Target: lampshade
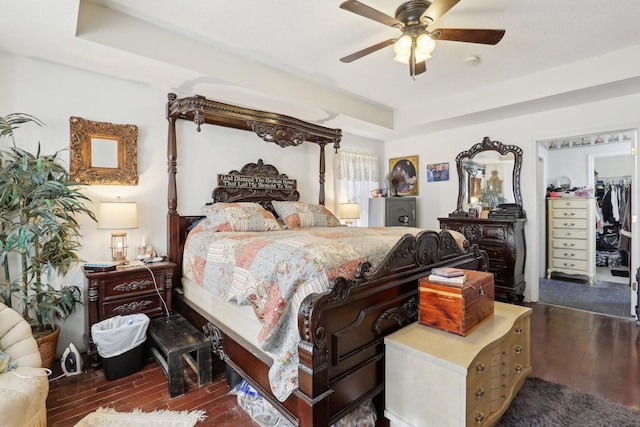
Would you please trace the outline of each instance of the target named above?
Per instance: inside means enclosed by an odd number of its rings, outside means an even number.
[[[344,203],[340,205],[339,210],[339,214],[340,218],[345,219],[345,223],[349,225],[352,223],[352,219],[360,219],[359,205],[356,203]]]
[[[138,223],[137,206],[135,202],[129,202],[121,201],[119,197],[116,201],[108,202],[101,202],[98,219],[98,229],[109,229],[116,230],[111,233],[111,249],[113,261],[120,262],[127,262],[127,233],[121,230],[127,229],[138,228]]]
[[[117,200],[118,201],[101,202],[99,212],[99,216],[98,229],[114,229],[118,230],[138,228],[137,204],[134,202],[128,202]]]

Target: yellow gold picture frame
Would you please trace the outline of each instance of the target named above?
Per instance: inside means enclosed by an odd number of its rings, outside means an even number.
[[[70,160],[70,180],[77,182],[98,185],[138,185],[137,159],[137,144],[138,130],[137,126],[129,124],[121,125],[104,122],[91,121],[80,117],[70,117],[70,145],[71,149]]]
[[[419,194],[419,182],[418,155],[412,156],[393,158],[389,159],[389,175],[390,195],[394,196],[394,186],[392,182],[395,176],[401,176],[400,181],[404,181],[398,183],[398,187],[397,196],[411,196]]]

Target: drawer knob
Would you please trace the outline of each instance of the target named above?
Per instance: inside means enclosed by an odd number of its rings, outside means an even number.
[[[478,399],[482,398],[484,396],[485,392],[484,388],[483,387],[479,387],[476,392],[475,394],[475,398]]]
[[[565,251],[564,256],[569,257],[573,257],[577,254],[573,253],[566,253]]]
[[[485,364],[481,362],[478,362],[475,369],[477,371],[475,372],[479,374],[482,373],[485,369]]]
[[[566,243],[565,241],[564,246],[567,247],[573,247],[576,245],[573,243]]]
[[[573,263],[566,263],[566,262],[562,264],[566,267],[575,267],[575,264]]]
[[[564,215],[565,216],[573,216],[576,214],[573,212],[569,213],[565,212]]]
[[[478,412],[475,419],[475,423],[478,425],[482,424],[485,418],[485,414],[482,412]]]
[[[514,349],[514,351],[516,354],[520,354],[522,351],[522,346],[520,345],[516,345]]]
[[[515,372],[519,374],[520,373],[521,373],[523,368],[521,364],[516,364],[515,367]]]
[[[574,227],[575,225],[575,223],[564,223],[564,226],[569,227]]]
[[[517,334],[521,334],[523,332],[522,327],[518,326],[517,326],[514,331],[516,335]]]

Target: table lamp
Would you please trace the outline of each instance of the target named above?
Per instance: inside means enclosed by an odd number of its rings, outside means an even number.
[[[341,219],[344,219],[347,226],[351,226],[353,219],[360,219],[359,205],[356,203],[341,203],[339,209],[339,215]]]
[[[127,202],[123,201],[118,197],[116,201],[105,202],[101,202],[100,206],[98,228],[116,230],[111,233],[111,245],[110,247],[113,261],[123,263],[127,262],[127,233],[123,230],[138,228],[137,206],[135,202]]]

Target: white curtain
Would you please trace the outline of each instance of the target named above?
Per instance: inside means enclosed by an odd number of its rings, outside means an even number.
[[[340,149],[337,157],[337,161],[334,162],[335,194],[338,204],[343,203],[358,203],[360,211],[360,219],[352,221],[354,226],[368,226],[368,215],[369,199],[371,196],[371,191],[379,188],[378,175],[378,157],[376,153],[353,151],[355,150]],[[339,204],[337,210],[339,213]]]

